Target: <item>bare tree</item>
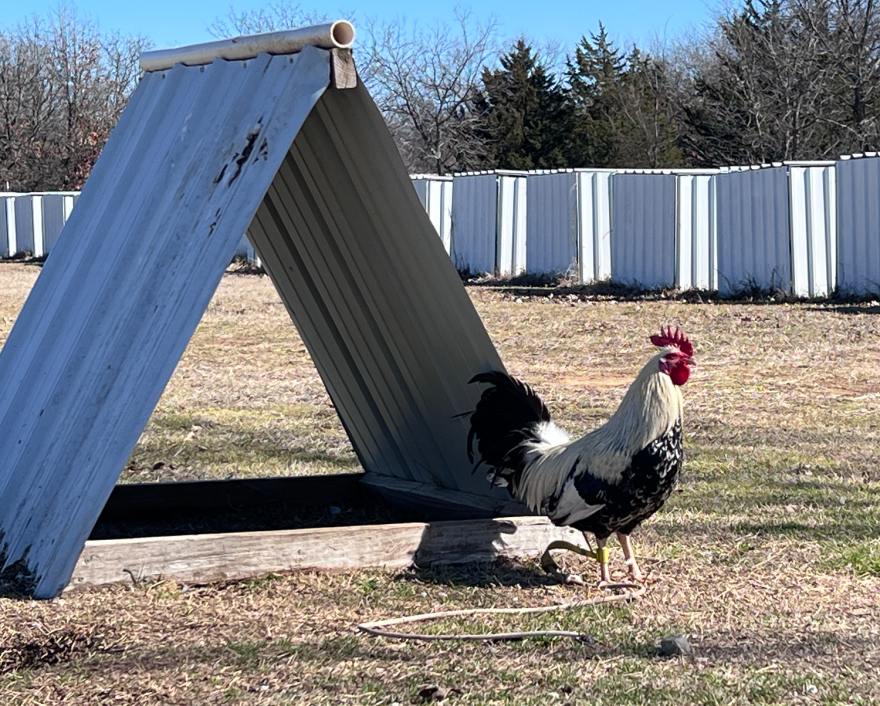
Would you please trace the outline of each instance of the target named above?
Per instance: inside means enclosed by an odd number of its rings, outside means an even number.
[[[368,22],[363,77],[394,134],[409,171],[425,171],[440,174],[483,166],[482,147],[475,133],[481,119],[477,105],[480,95],[482,69],[497,55],[497,22],[493,17],[484,22],[477,22],[469,12],[456,11],[456,25],[437,24],[427,30],[402,19],[382,24],[375,20]]]
[[[877,0],[747,0],[742,7],[730,10],[718,20],[717,33],[706,40],[704,51],[695,51],[685,88],[675,98],[681,108],[682,141],[687,160],[695,164],[754,163],[792,159],[834,158],[848,152],[876,149],[880,144],[880,18]]]
[[[47,21],[38,17],[0,33],[0,182],[16,190],[48,190],[81,188],[136,84],[139,54],[149,45],[143,37],[103,36],[94,22],[77,14],[71,7],[62,4]]]
[[[232,6],[225,16],[217,19],[209,25],[208,31],[216,37],[221,38],[277,31],[315,25],[342,18],[352,20],[355,13],[340,11],[332,16],[317,12],[304,10],[301,5],[284,2],[276,2],[264,8],[238,12]]]
[[[795,0],[795,8],[798,16],[809,29],[826,61],[824,68],[826,89],[834,96],[834,104],[818,117],[835,137],[834,150],[840,152],[859,152],[880,147],[880,128],[877,111],[880,100],[880,8],[875,0]]]

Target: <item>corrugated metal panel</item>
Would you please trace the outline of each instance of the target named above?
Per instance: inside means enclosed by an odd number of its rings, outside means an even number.
[[[494,273],[496,269],[497,211],[497,176],[493,173],[487,174],[455,175],[453,179],[452,232],[453,262],[462,271],[468,270],[473,273]]]
[[[526,272],[527,242],[527,175],[508,175],[498,175],[496,235],[496,271],[501,276],[515,276]]]
[[[374,473],[499,498],[480,474],[474,474],[466,456],[467,419],[453,417],[472,408],[481,391],[465,383],[475,372],[502,365],[455,270],[420,203],[381,116],[364,88],[327,92],[302,128],[251,228],[254,243],[317,366],[364,467]]]
[[[56,255],[48,259],[0,355],[0,554],[0,565],[28,578],[19,580],[38,597],[56,595],[66,583],[85,540],[202,315],[239,241],[307,114],[329,83],[328,52],[308,50],[297,56],[260,57],[245,64],[219,60],[206,68],[178,66],[165,73],[145,74],[111,136],[56,247]]]
[[[810,166],[789,165],[789,188],[790,198],[792,273],[792,290],[794,294],[807,297],[824,297],[832,293],[836,286],[837,252],[837,221],[835,167],[831,164]]]
[[[452,221],[453,181],[451,177],[414,175],[410,178],[419,198],[438,234],[448,254],[452,254]]]
[[[842,292],[848,294],[880,294],[880,192],[880,158],[866,157],[845,159],[837,162],[836,167],[838,222],[838,282]]]
[[[2,192],[0,195],[0,256],[5,257],[9,257],[13,256],[18,252],[15,207],[16,199],[20,194],[9,192]]]
[[[61,232],[71,213],[79,192],[48,192],[40,195],[42,204],[43,242],[44,254],[50,254]]]
[[[530,173],[528,177],[527,210],[527,264],[530,273],[565,273],[577,265],[577,236],[578,174],[574,172],[556,173]]]
[[[612,188],[613,183],[612,170],[602,171],[577,171],[578,211],[577,215],[578,231],[577,240],[578,264],[578,277],[581,282],[589,282],[611,278]]]
[[[676,274],[676,176],[669,174],[654,174],[616,173],[613,177],[613,226],[611,238],[612,280],[651,289],[674,286]]]
[[[16,198],[15,211],[18,252],[27,252],[36,258],[45,255],[43,233],[42,198],[41,194],[24,194]]]
[[[692,288],[714,290],[717,286],[717,249],[714,174],[677,172],[676,177],[676,235],[677,245],[676,286],[683,290]]]
[[[720,292],[728,294],[754,285],[764,289],[790,290],[791,269],[788,184],[787,168],[783,166],[719,174],[716,178],[717,231],[718,247],[718,288]]]

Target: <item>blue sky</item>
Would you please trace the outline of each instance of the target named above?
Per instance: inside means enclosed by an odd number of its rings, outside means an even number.
[[[581,36],[595,30],[601,20],[614,38],[625,45],[634,40],[644,46],[656,37],[662,38],[694,31],[713,16],[718,0],[685,0],[653,2],[649,0],[578,0],[564,0],[545,4],[531,0],[486,0],[474,6],[474,15],[483,19],[492,13],[499,19],[502,36],[513,37],[524,34],[539,44],[548,39],[560,41],[563,51],[570,51]],[[211,22],[226,14],[231,6],[238,12],[269,6],[273,2],[210,2],[206,0],[150,0],[146,2],[132,2],[128,0],[77,0],[71,3],[78,11],[97,19],[103,31],[119,30],[127,34],[141,33],[151,38],[157,48],[197,43],[214,39],[207,29]],[[311,4],[306,0],[298,4],[306,11],[318,10],[325,14],[342,16],[354,11],[356,28],[358,18],[375,17],[387,20],[401,15],[418,22],[453,21],[455,6],[467,6],[459,0],[408,1],[400,0],[341,0],[347,4],[334,5],[319,3]],[[59,0],[28,0],[18,3],[8,0],[0,0],[0,25],[16,24],[32,14],[47,15]],[[347,12],[333,13],[331,7],[338,7]]]

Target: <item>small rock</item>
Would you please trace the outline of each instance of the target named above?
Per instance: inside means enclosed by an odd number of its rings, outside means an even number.
[[[807,684],[804,689],[805,693],[810,695],[814,695],[818,693],[818,689],[815,685],[811,684]]]
[[[662,638],[659,650],[660,654],[664,656],[688,656],[693,654],[693,650],[685,636],[669,636]]]

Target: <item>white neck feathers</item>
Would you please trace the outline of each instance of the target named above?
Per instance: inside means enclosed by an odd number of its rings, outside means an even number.
[[[532,509],[538,511],[546,498],[558,494],[577,463],[577,473],[587,472],[611,483],[617,483],[634,456],[651,442],[668,432],[682,416],[682,398],[679,388],[673,384],[669,376],[659,370],[659,362],[665,351],[661,351],[646,364],[630,387],[613,416],[602,426],[573,441],[550,448],[541,448],[523,474],[517,493]]]

